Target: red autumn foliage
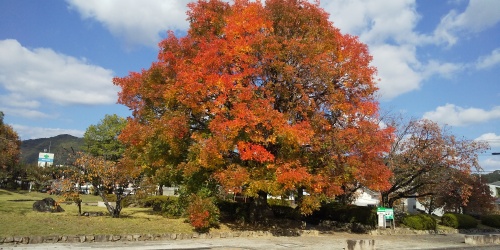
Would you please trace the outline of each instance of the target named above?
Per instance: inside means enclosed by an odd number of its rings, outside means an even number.
[[[306,189],[314,199],[323,195],[333,196],[342,194],[346,185],[357,183],[379,191],[388,188],[391,173],[382,160],[383,154],[389,150],[393,129],[379,127],[378,104],[374,96],[377,89],[375,79],[376,69],[370,65],[371,57],[366,46],[355,37],[343,34],[328,21],[328,16],[318,5],[302,0],[269,0],[264,3],[238,0],[231,4],[218,0],[205,0],[190,4],[188,14],[190,29],[185,37],[177,38],[172,31],[161,43],[157,61],[148,69],[113,80],[120,87],[119,102],[133,110],[133,116],[119,138],[128,145],[129,155],[142,164],[152,168],[171,166],[182,171],[185,183],[197,173],[205,173],[206,179],[214,178],[227,189],[235,185],[246,186],[244,193],[253,197],[262,192],[282,195],[293,189]],[[233,178],[236,168],[243,173],[241,177]],[[308,204],[320,204],[312,199]]]

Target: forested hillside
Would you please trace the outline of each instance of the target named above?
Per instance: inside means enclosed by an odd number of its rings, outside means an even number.
[[[21,159],[24,163],[31,164],[36,164],[38,160],[38,154],[47,150],[47,152],[54,153],[54,164],[57,165],[65,164],[68,158],[68,154],[72,152],[76,152],[82,149],[84,145],[83,138],[79,138],[68,134],[64,134],[53,137],[45,138],[33,139],[22,141],[21,150]]]

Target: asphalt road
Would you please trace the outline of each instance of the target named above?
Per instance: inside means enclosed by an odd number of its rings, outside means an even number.
[[[492,246],[474,246],[465,244],[463,234],[436,235],[399,235],[379,236],[346,234],[338,233],[340,234],[313,236],[287,237],[260,237],[238,238],[198,239],[185,240],[124,242],[82,243],[30,244],[26,245],[22,244],[16,245],[8,244],[0,245],[0,249],[78,249],[82,250],[87,249],[119,249],[123,250],[132,249],[148,249],[152,250],[169,249],[180,249],[235,250],[240,250],[244,249],[253,250],[288,249],[340,249],[338,250],[348,249],[347,240],[374,240],[376,249],[457,249],[500,249],[500,245]]]

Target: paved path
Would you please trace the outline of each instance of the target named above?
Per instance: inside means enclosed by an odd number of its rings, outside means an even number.
[[[331,249],[347,249],[347,240],[371,239],[375,240],[375,245],[376,249],[456,249],[500,249],[500,245],[494,246],[485,246],[481,247],[468,245],[464,244],[464,234],[436,235],[401,235],[381,236],[359,235],[348,234],[338,233],[340,234],[313,236],[289,237],[269,237],[235,238],[199,239],[185,240],[126,242],[82,243],[31,244],[27,245],[0,245],[0,249],[78,249],[82,250],[87,249],[119,249],[123,250],[140,249],[186,249],[227,250],[241,250],[246,249],[250,250],[293,249],[320,249],[324,250]]]

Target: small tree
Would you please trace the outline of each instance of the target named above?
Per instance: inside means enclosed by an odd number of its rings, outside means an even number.
[[[87,148],[86,152],[79,152],[74,155],[74,160],[71,167],[64,174],[65,178],[64,185],[65,196],[79,202],[79,198],[78,194],[80,185],[88,182],[92,184],[95,190],[104,202],[108,211],[112,217],[119,217],[122,209],[122,201],[132,192],[125,189],[132,185],[132,189],[136,188],[135,184],[140,175],[141,168],[136,167],[130,158],[121,158],[125,147],[117,140],[120,134],[127,121],[123,118],[113,115],[106,115],[99,124],[90,126],[85,133],[84,137]],[[110,192],[116,196],[116,205],[113,206],[108,199]]]
[[[488,147],[488,143],[459,139],[449,133],[446,128],[442,128],[437,124],[429,120],[421,120],[393,125],[397,128],[397,135],[390,152],[386,158],[386,163],[395,175],[391,180],[391,187],[382,193],[383,204],[392,207],[395,201],[402,198],[419,198],[439,194],[455,192],[455,196],[459,196],[461,201],[465,201],[470,195],[470,186],[465,180],[466,176],[470,175],[472,169],[480,169],[478,162],[478,154],[485,151]]]
[[[127,164],[127,162],[118,162],[107,160],[103,157],[99,156],[93,156],[89,154],[80,153],[75,162],[75,166],[80,170],[82,176],[76,177],[80,180],[85,180],[91,183],[104,202],[108,211],[113,218],[118,218],[122,209],[122,200],[126,198],[131,192],[125,190],[131,183],[134,189],[136,181],[140,174],[140,170],[134,166]],[[111,205],[108,199],[108,190],[112,190],[112,192],[116,197],[116,202],[115,206]]]
[[[483,216],[488,214],[495,210],[495,203],[496,197],[491,196],[491,191],[489,187],[485,181],[479,176],[473,175],[470,180],[472,188],[470,197],[468,199],[465,205],[463,205],[463,210],[464,214],[477,215]]]

